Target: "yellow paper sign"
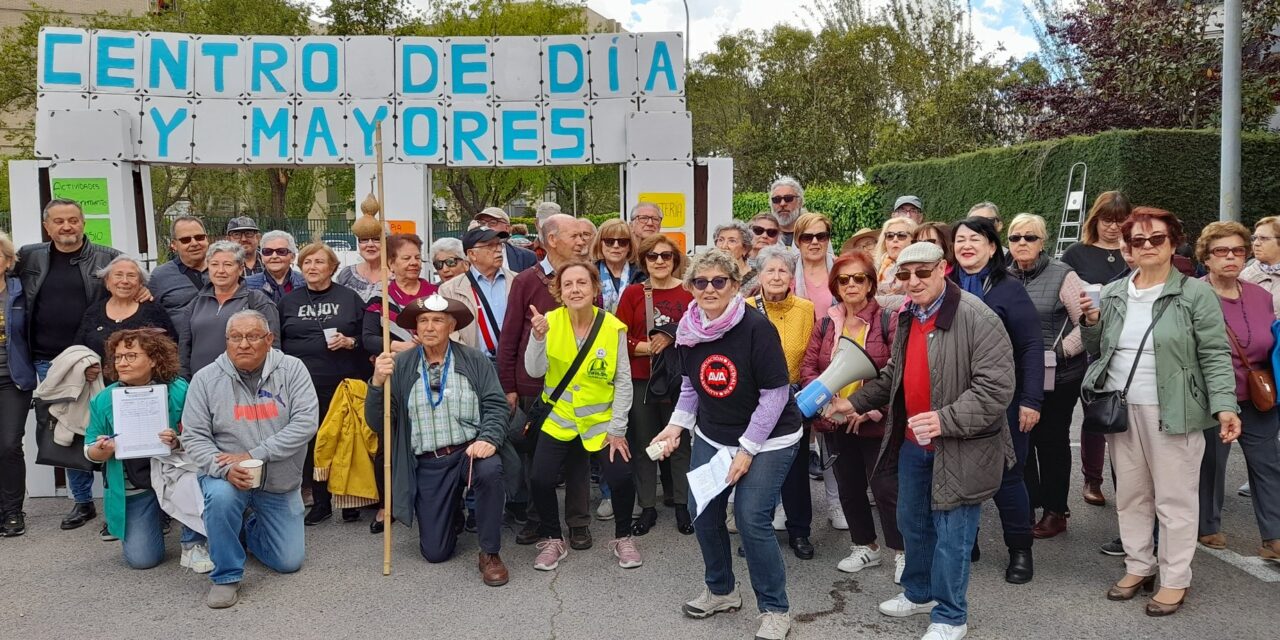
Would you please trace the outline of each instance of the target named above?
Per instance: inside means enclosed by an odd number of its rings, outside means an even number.
[[[85,215],[110,214],[108,195],[108,182],[106,178],[54,178],[51,183],[53,197],[73,200],[79,203]]]
[[[638,202],[650,202],[656,204],[662,209],[664,216],[662,224],[662,228],[683,228],[685,224],[686,199],[684,193],[658,192],[639,193]]]

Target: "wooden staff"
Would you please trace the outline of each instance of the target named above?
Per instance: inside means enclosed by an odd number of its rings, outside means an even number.
[[[378,119],[375,130],[375,151],[377,156],[376,173],[379,214],[380,243],[382,248],[380,255],[382,275],[381,289],[382,293],[382,337],[383,353],[390,352],[389,283],[389,273],[387,261],[387,214],[385,205],[382,133],[382,122]],[[384,480],[383,503],[384,507],[383,556],[383,575],[388,576],[391,572],[392,525],[392,442],[394,430],[391,420],[391,380],[389,377],[383,384],[383,449],[384,463],[383,468]]]

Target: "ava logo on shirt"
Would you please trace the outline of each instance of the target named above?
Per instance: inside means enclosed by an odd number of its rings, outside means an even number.
[[[702,385],[707,394],[716,398],[724,398],[733,393],[738,383],[738,372],[733,362],[724,355],[709,355],[701,364],[699,377]]]

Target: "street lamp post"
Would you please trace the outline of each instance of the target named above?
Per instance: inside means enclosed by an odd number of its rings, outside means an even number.
[[[1242,0],[1225,0],[1224,6],[1221,118],[1220,201],[1220,220],[1239,221],[1241,216],[1241,169],[1240,165],[1242,104],[1241,87],[1242,62],[1241,58],[1242,42]]]

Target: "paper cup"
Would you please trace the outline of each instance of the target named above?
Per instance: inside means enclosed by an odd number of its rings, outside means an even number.
[[[249,459],[238,463],[239,467],[249,472],[252,477],[252,481],[251,488],[260,488],[262,483],[264,461],[256,459]]]
[[[332,341],[336,337],[338,333],[338,329],[334,328],[326,328],[322,330],[327,343]]]
[[[920,446],[927,446],[931,441],[931,437],[926,436],[921,434],[922,428],[918,428],[912,427],[914,432],[916,436],[916,440]]]
[[[1081,289],[1088,295],[1092,302],[1094,310],[1095,309],[1101,310],[1100,296],[1102,285],[1100,284],[1084,284]]]

